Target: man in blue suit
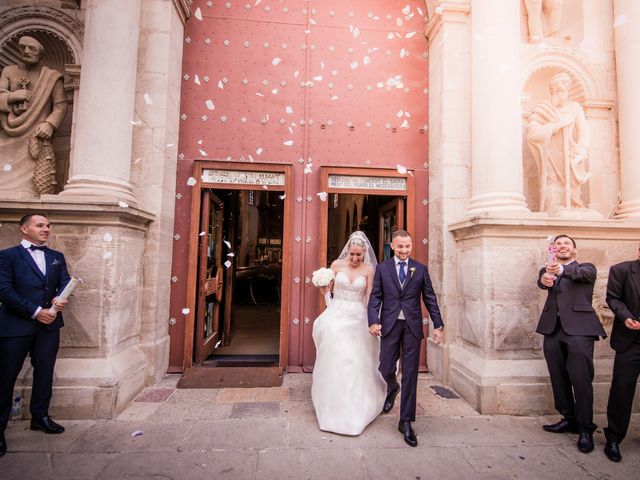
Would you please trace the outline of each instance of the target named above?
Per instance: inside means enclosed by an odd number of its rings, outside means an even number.
[[[54,367],[59,346],[60,329],[63,325],[61,311],[68,301],[56,298],[70,280],[63,254],[45,246],[50,234],[50,223],[46,216],[39,214],[27,214],[20,221],[20,228],[23,238],[19,245],[0,251],[0,457],[6,453],[7,447],[4,433],[11,413],[14,385],[28,353],[33,367],[33,381],[30,405],[31,421],[30,428],[53,434],[64,432],[64,428],[52,420],[48,412],[52,391]]]
[[[387,384],[387,397],[383,407],[383,412],[387,413],[393,408],[396,397],[401,390],[401,410],[398,428],[407,444],[413,447],[418,446],[417,438],[410,423],[415,421],[418,371],[421,341],[424,337],[421,304],[421,297],[426,306],[435,328],[433,337],[437,344],[442,342],[444,326],[431,280],[426,266],[410,258],[412,247],[412,238],[406,230],[398,230],[393,233],[391,247],[394,252],[394,257],[377,265],[368,306],[368,320],[370,333],[375,336],[381,336],[379,370]],[[402,386],[398,385],[396,374],[396,365],[402,349]]]

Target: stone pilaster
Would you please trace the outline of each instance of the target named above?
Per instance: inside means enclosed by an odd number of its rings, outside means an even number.
[[[130,181],[130,172],[136,78],[141,0],[115,0],[108,2],[97,0],[86,0],[85,5],[85,31],[80,90],[74,123],[74,136],[69,180],[62,195],[102,197],[136,203]]]
[[[620,149],[621,203],[614,214],[618,218],[640,217],[640,136],[637,131],[637,123],[640,112],[640,92],[638,88],[640,81],[640,11],[640,2],[633,0],[614,0],[614,10],[615,52],[617,75]]]
[[[521,123],[519,50],[520,42],[520,2],[509,0],[471,0],[471,74],[472,92],[471,107],[472,166],[471,170],[472,184],[472,197],[469,202],[467,216],[506,211],[528,212],[523,190],[522,143]]]

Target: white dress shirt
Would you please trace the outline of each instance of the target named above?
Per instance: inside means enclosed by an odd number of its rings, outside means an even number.
[[[27,251],[31,256],[36,264],[43,275],[46,275],[46,263],[44,251],[40,250],[30,250],[32,243],[24,239],[20,243]],[[34,313],[33,313],[31,318],[36,318],[41,311],[42,307],[38,307]]]

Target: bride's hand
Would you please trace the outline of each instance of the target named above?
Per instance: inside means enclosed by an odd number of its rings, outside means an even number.
[[[324,295],[330,292],[330,288],[327,286],[321,286],[323,287],[318,287],[320,288],[320,292]]]

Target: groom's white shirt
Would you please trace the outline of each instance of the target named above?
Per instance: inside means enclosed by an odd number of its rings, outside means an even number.
[[[399,264],[403,261],[398,258],[398,257],[394,255],[393,259],[394,258],[396,273],[399,282],[400,265]],[[405,317],[403,312],[401,308],[398,318],[400,320],[405,320]],[[408,259],[407,259],[405,267],[405,269],[408,268]],[[409,272],[405,271],[405,275]],[[401,288],[403,288],[403,286],[401,283]],[[406,281],[406,276],[405,278],[405,283]]]

